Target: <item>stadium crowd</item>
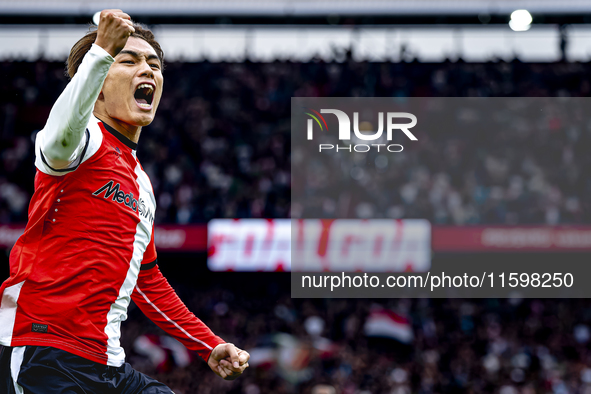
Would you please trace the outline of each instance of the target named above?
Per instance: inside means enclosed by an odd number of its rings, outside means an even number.
[[[228,340],[242,344],[252,353],[251,368],[244,377],[233,382],[222,381],[209,372],[205,363],[198,361],[181,368],[175,367],[172,355],[157,366],[134,350],[128,357],[133,365],[167,383],[177,393],[308,394],[312,393],[367,394],[454,393],[543,394],[591,393],[591,302],[587,300],[560,300],[484,299],[480,300],[442,299],[382,300],[380,305],[408,317],[414,340],[404,343],[394,338],[369,338],[364,330],[372,304],[366,300],[313,300],[291,299],[288,292],[268,289],[270,297],[244,297],[229,290],[210,289],[196,294],[177,286],[178,290],[187,297],[189,307],[199,315],[206,316],[212,329]],[[139,311],[131,311],[131,321],[125,324],[123,341],[126,349],[134,348],[133,344],[141,334],[162,335],[158,329],[151,330]],[[276,345],[268,353],[271,336],[280,335],[293,337],[297,343],[284,352]],[[328,385],[336,391],[313,391],[320,385]]]
[[[585,64],[575,63],[534,64],[495,62],[481,64],[457,63],[357,63],[350,60],[341,63],[308,62],[240,63],[167,63],[165,71],[166,85],[156,119],[142,134],[137,155],[151,178],[157,198],[157,223],[189,223],[204,222],[211,218],[290,217],[291,172],[290,139],[290,97],[494,97],[587,96],[591,89],[591,74]],[[378,162],[394,179],[395,185],[385,201],[355,200],[346,217],[426,218],[440,224],[540,224],[587,223],[591,221],[591,159],[587,153],[591,135],[590,123],[583,118],[569,123],[563,118],[553,119],[546,130],[533,130],[526,134],[505,133],[495,147],[488,138],[440,139],[422,144],[407,163]],[[67,82],[63,64],[56,62],[4,62],[0,63],[2,97],[0,101],[0,143],[2,166],[0,170],[0,223],[23,223],[33,187],[33,144],[35,132],[42,128],[53,103]],[[334,201],[325,201],[322,215],[330,217]],[[519,147],[511,152],[499,150],[498,145]]]

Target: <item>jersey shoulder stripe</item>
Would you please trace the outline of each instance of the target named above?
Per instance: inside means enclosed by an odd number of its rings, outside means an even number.
[[[71,164],[64,168],[55,168],[49,165],[41,149],[41,140],[43,137],[43,130],[38,133],[35,143],[35,154],[36,152],[35,166],[42,172],[48,175],[58,176],[62,176],[77,170],[80,165],[91,158],[99,149],[103,141],[103,133],[99,125],[101,121],[91,114],[90,120],[86,129],[85,135],[81,140],[79,145],[75,152]]]

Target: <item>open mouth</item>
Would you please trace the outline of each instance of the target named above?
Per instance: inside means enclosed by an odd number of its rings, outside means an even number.
[[[153,100],[154,92],[154,86],[150,84],[146,83],[141,83],[136,89],[134,96],[136,103],[142,108],[151,109],[151,105]]]

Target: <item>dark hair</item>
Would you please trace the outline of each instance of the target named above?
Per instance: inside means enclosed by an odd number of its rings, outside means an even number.
[[[67,75],[71,78],[75,75],[84,57],[95,41],[97,37],[97,30],[91,30],[76,43],[72,48],[66,63],[66,69]],[[159,43],[155,39],[154,35],[151,30],[144,25],[135,22],[133,25],[135,31],[130,37],[137,37],[144,40],[153,47],[160,61],[162,69],[165,66],[163,61],[164,55]]]

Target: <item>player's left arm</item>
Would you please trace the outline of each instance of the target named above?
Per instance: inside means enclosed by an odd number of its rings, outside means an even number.
[[[145,315],[162,329],[185,345],[188,349],[196,351],[208,364],[217,375],[227,380],[236,379],[248,366],[249,354],[217,336],[198,318],[187,308],[162,274],[157,265],[156,255],[152,237],[149,247],[144,256],[144,260],[132,298]]]

